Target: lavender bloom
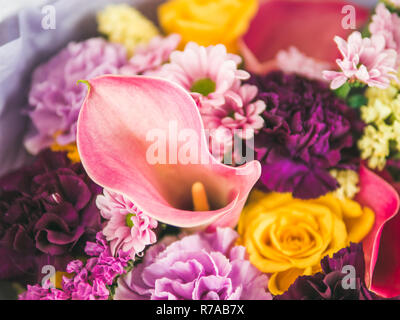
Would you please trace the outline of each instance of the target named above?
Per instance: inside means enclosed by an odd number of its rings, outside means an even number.
[[[356,113],[330,91],[326,84],[318,81],[309,80],[293,74],[288,75],[281,72],[273,72],[265,76],[259,76],[253,75],[249,82],[259,88],[259,98],[267,103],[266,111],[262,114],[265,121],[264,127],[256,137],[255,144],[258,159],[262,165],[261,186],[277,192],[292,192],[295,197],[306,199],[318,197],[336,189],[338,185],[337,181],[329,174],[329,169],[335,167],[353,168],[348,161],[355,139],[362,127],[362,123],[357,117]]]
[[[162,242],[155,245],[146,252],[143,262],[135,267],[131,272],[119,279],[114,298],[118,300],[128,300],[132,299],[147,300],[199,300],[260,299],[271,299],[271,295],[266,290],[268,280],[267,276],[262,274],[245,259],[245,248],[241,246],[234,246],[238,234],[230,228],[220,229],[213,233],[202,233],[184,237],[180,240],[174,242],[168,246]]]
[[[125,65],[127,61],[125,48],[120,45],[109,43],[101,38],[92,38],[81,42],[72,42],[47,62],[37,67],[33,74],[31,89],[29,93],[29,102],[32,107],[28,112],[32,121],[32,125],[25,139],[25,145],[29,152],[35,154],[53,144],[66,145],[76,141],[76,128],[79,112],[87,91],[87,86],[77,83],[78,80],[87,80],[105,74],[117,74],[121,67]]]
[[[38,155],[34,163],[5,176],[0,179],[0,260],[2,261],[0,269],[0,279],[11,279],[25,281],[28,274],[32,276],[30,280],[37,281],[36,276],[40,276],[41,265],[53,264],[57,270],[64,270],[67,261],[73,256],[82,254],[85,242],[89,239],[94,239],[95,234],[101,227],[100,214],[95,205],[96,196],[101,192],[101,188],[91,181],[85,172],[81,164],[71,164],[64,153],[56,153],[46,150]]]

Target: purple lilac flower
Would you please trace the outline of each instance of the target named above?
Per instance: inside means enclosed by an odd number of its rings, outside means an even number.
[[[29,281],[38,282],[37,276],[41,276],[41,266],[51,264],[55,266],[58,271],[64,270],[66,263],[74,256],[83,254],[85,241],[94,239],[96,234],[101,228],[101,221],[99,212],[95,204],[96,197],[101,192],[101,188],[91,181],[85,172],[81,164],[72,164],[64,153],[56,153],[46,150],[39,154],[33,163],[5,176],[0,179],[0,259],[1,263],[0,272],[0,279],[18,280],[22,282]]]
[[[128,262],[131,258],[129,252],[127,252],[120,250],[114,255],[103,234],[99,232],[96,237],[96,243],[88,242],[86,246],[85,251],[88,255],[98,257],[90,259],[91,261],[87,263],[92,274],[95,278],[100,279],[106,283],[106,284],[111,285],[113,281],[116,276],[124,273],[124,268],[127,266]]]
[[[130,260],[129,253],[121,251],[118,252],[116,256],[112,256],[110,248],[101,232],[98,232],[96,236],[96,242],[87,242],[85,250],[86,254],[92,257],[85,264],[80,260],[74,260],[69,263],[66,268],[66,272],[71,275],[68,277],[63,276],[62,286],[62,290],[58,289],[50,288],[50,282],[43,287],[36,285],[27,287],[27,291],[19,296],[19,300],[107,300],[110,295],[109,286],[113,285],[116,277],[125,273]]]
[[[356,244],[352,243],[349,247],[342,249],[333,255],[333,257],[326,256],[321,262],[322,271],[312,276],[302,276],[297,279],[283,295],[274,297],[275,300],[378,300],[383,299],[374,293],[368,290],[364,280],[365,274],[365,264],[362,244]],[[354,267],[356,279],[355,280],[355,288],[345,288],[342,283],[344,279],[348,274],[342,271],[344,266],[350,266]]]
[[[127,63],[125,48],[118,44],[112,44],[101,38],[92,38],[81,42],[72,42],[47,62],[37,67],[33,74],[31,89],[29,95],[29,102],[32,108],[28,111],[32,121],[32,125],[25,139],[25,145],[29,152],[35,154],[55,143],[65,145],[76,141],[76,128],[78,116],[82,103],[87,91],[86,85],[77,84],[77,80],[85,80],[105,74],[117,74],[122,66]]]
[[[298,75],[273,72],[263,76],[253,75],[249,82],[259,87],[259,98],[266,102],[267,107],[262,115],[265,121],[264,127],[256,137],[255,143],[257,158],[262,164],[261,186],[277,192],[292,192],[295,197],[302,198],[315,198],[334,190],[338,187],[338,183],[329,173],[329,169],[335,167],[355,168],[350,165],[349,159],[354,146],[355,138],[362,128],[362,122],[358,119],[357,114],[331,92],[325,83],[306,79]]]
[[[18,299],[21,300],[67,300],[69,297],[66,293],[61,290],[52,287],[49,279],[44,286],[36,285],[33,286],[29,285],[27,287],[27,291],[19,295]]]
[[[210,233],[201,233],[184,237],[168,245],[166,242],[161,242],[148,249],[141,264],[137,265],[131,272],[119,279],[114,298],[118,300],[193,300],[266,299],[271,299],[271,295],[266,292],[268,278],[256,269],[245,257],[245,248],[241,246],[234,246],[238,234],[230,228],[218,228],[216,232]]]

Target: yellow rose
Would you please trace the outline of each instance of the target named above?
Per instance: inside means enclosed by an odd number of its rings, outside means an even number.
[[[281,294],[288,289],[298,276],[314,274],[320,270],[320,260],[327,255],[331,255],[342,248],[347,246],[350,242],[360,242],[368,233],[374,224],[375,214],[367,207],[362,208],[357,202],[347,199],[340,200],[332,194],[311,200],[294,199],[290,193],[264,193],[256,190],[251,196],[248,204],[243,211],[240,218],[238,229],[240,236],[239,242],[247,248],[250,260],[258,269],[265,273],[271,273],[269,284],[269,289],[272,294]]]
[[[237,52],[237,40],[247,31],[250,21],[257,11],[258,5],[258,0],[171,0],[160,6],[158,12],[160,24],[166,33],[179,33],[182,37],[182,48],[188,41],[195,41],[200,45],[207,46],[221,43],[225,45],[230,52]]]

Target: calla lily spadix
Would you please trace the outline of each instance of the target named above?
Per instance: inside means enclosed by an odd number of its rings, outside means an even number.
[[[107,189],[127,196],[142,210],[151,217],[165,223],[181,227],[196,227],[210,225],[210,229],[220,226],[235,226],[241,211],[251,189],[260,176],[261,168],[257,161],[252,161],[240,167],[231,167],[218,162],[208,150],[207,141],[200,114],[194,100],[183,88],[167,80],[141,76],[128,77],[108,75],[88,80],[89,90],[80,112],[78,122],[77,143],[82,163],[90,177],[97,183]],[[178,151],[178,156],[170,154],[166,163],[153,162],[148,159],[149,148],[154,147],[154,140],[149,139],[149,132],[164,133],[166,149]],[[199,162],[180,161],[179,153],[189,147],[198,152]],[[193,203],[200,203],[197,207],[204,208],[211,207],[206,211],[193,211]],[[190,141],[183,138],[187,132],[195,132],[190,137]],[[192,202],[192,195],[199,195],[200,200]],[[176,126],[175,132],[171,132],[171,123]]]

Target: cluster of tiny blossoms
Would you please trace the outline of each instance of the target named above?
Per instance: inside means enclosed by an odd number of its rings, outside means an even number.
[[[359,176],[357,172],[352,170],[343,170],[333,169],[329,172],[339,183],[340,187],[334,191],[335,196],[340,199],[353,199],[360,189],[358,185],[359,181]]]
[[[363,159],[368,159],[369,168],[381,170],[385,167],[387,158],[400,152],[400,87],[397,83],[394,83],[386,89],[370,88],[365,92],[368,99],[368,105],[361,107],[361,117],[367,125],[363,135],[358,144]]]
[[[67,266],[66,271],[71,275],[67,277],[63,276],[62,289],[52,288],[49,281],[44,286],[36,285],[27,287],[27,291],[19,296],[19,300],[107,300],[110,296],[110,292],[109,288],[114,282],[118,276],[124,274],[128,265],[130,258],[128,253],[121,251],[115,256],[112,255],[109,247],[101,232],[96,234],[96,242],[87,242],[85,250],[86,254],[93,257],[87,260],[86,264],[80,260],[71,261]]]
[[[148,19],[136,9],[126,4],[119,4],[115,5],[109,5],[97,15],[98,31],[107,36],[110,42],[122,44],[127,49],[129,56],[132,56],[138,45],[142,45],[149,42],[151,39],[159,34],[157,27]]]
[[[175,51],[171,53],[169,63],[163,65],[157,75],[166,78],[179,84],[189,92],[197,103],[205,127],[210,133],[211,143],[214,155],[221,158],[232,149],[232,142],[235,134],[245,140],[253,138],[255,133],[263,127],[264,123],[261,113],[265,110],[266,106],[264,102],[256,99],[258,92],[257,87],[249,84],[243,84],[242,81],[250,78],[249,73],[238,68],[242,60],[239,56],[228,53],[225,46],[221,44],[207,47],[202,46],[190,41],[182,51]]]

